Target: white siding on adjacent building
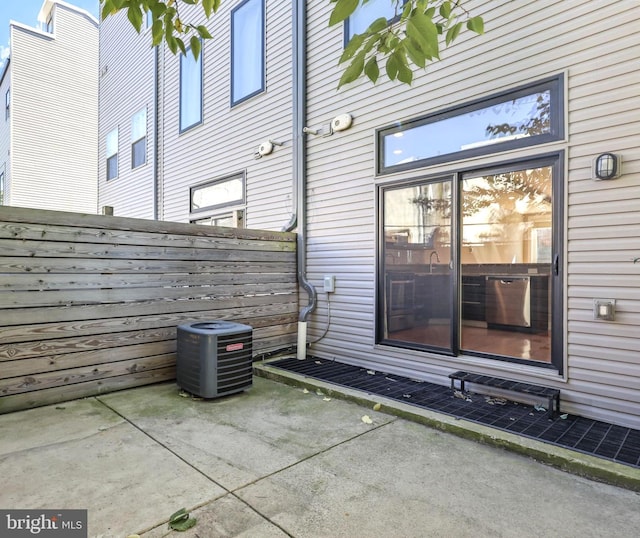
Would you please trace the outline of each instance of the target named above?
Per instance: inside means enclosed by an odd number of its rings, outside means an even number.
[[[638,285],[640,246],[640,222],[637,203],[640,198],[640,85],[638,28],[640,24],[640,3],[628,1],[585,2],[569,1],[521,2],[469,1],[464,8],[485,18],[485,36],[465,35],[442,55],[442,61],[417,74],[412,87],[382,81],[375,86],[362,82],[336,92],[340,71],[336,64],[342,50],[342,27],[327,28],[330,4],[317,2],[309,6],[309,68],[308,125],[323,125],[338,113],[351,112],[355,126],[330,138],[309,138],[309,195],[308,276],[320,288],[323,274],[336,274],[336,293],[331,296],[331,324],[327,336],[312,348],[313,354],[446,384],[447,373],[462,368],[556,386],[562,390],[562,407],[567,411],[640,428],[640,296]],[[375,178],[375,129],[560,73],[565,74],[567,140],[532,149],[513,151],[473,160],[464,165],[493,162],[551,151],[566,151],[566,281],[565,371],[562,377],[542,369],[470,357],[450,357],[374,344],[374,308],[376,236],[375,186],[380,183],[435,173],[461,166],[457,162]],[[606,150],[623,154],[623,177],[614,181],[598,182],[591,180],[591,159]],[[593,321],[593,298],[616,298],[616,322]],[[324,330],[327,310],[324,294],[320,293],[320,307],[312,317],[311,339]]]
[[[11,24],[11,60],[10,64],[12,101],[11,120],[11,205],[16,206],[95,213],[97,208],[96,172],[97,168],[97,68],[98,24],[94,18],[65,4],[53,3],[54,33],[49,34],[17,24]]]
[[[9,205],[10,187],[10,166],[11,120],[6,118],[5,102],[7,91],[10,91],[11,85],[11,75],[10,64],[5,63],[4,72],[0,71],[0,102],[2,105],[0,109],[0,174],[4,174],[4,194],[3,205]]]

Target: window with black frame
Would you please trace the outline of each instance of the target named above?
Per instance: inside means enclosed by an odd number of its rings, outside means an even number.
[[[562,91],[562,76],[552,78],[419,118],[399,122],[377,131],[378,157],[378,174],[384,174],[458,160],[560,140],[564,138]]]
[[[232,10],[231,17],[231,106],[236,105],[264,91],[265,85],[265,7],[264,0],[245,0]]]
[[[180,132],[190,129],[202,123],[203,119],[203,62],[204,48],[202,47],[197,59],[193,56],[190,46],[185,53],[180,56],[180,109],[179,118]]]
[[[245,175],[244,171],[203,183],[190,188],[190,223],[218,226],[228,226],[243,227],[245,196]]]

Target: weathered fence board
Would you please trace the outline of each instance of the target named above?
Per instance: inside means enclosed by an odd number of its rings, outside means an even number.
[[[0,361],[2,361],[2,346],[16,342],[22,342],[26,340],[33,342],[54,338],[62,338],[74,336],[89,335],[99,333],[104,334],[123,331],[135,326],[138,330],[150,328],[171,327],[191,321],[201,321],[210,319],[211,315],[208,310],[203,313],[197,312],[188,312],[131,316],[116,318],[97,319],[12,326],[5,327],[2,332],[3,338],[0,347]],[[291,319],[296,317],[296,306],[289,303],[281,303],[255,307],[223,308],[216,310],[216,316],[221,319],[232,320],[252,318],[252,327],[257,327],[263,324],[270,325],[280,322],[284,323]]]
[[[120,305],[108,304],[94,305],[56,306],[42,308],[20,309],[14,309],[10,311],[10,315],[4,318],[2,322],[7,326],[34,324],[38,323],[101,319],[106,320],[116,320],[124,316]],[[125,316],[140,316],[152,314],[209,311],[212,304],[211,300],[200,300],[195,299],[187,301],[144,301],[128,304]],[[266,295],[242,297],[223,297],[216,299],[216,310],[234,308],[251,309],[268,308],[272,305],[291,304],[291,297],[285,293],[275,295]]]
[[[294,234],[259,230],[242,230],[133,219],[0,207],[0,413],[73,399],[175,378],[176,326],[186,322],[223,319],[249,324],[254,328],[254,355],[295,344],[298,301]]]
[[[75,274],[90,273],[102,274],[112,272],[119,274],[136,273],[174,273],[195,272],[204,274],[208,273],[245,272],[255,273],[266,272],[289,272],[295,269],[295,259],[291,258],[288,262],[284,260],[261,263],[257,261],[229,261],[225,263],[204,261],[156,260],[123,260],[117,259],[105,260],[97,258],[44,258],[12,257],[4,253],[0,260],[0,271],[11,274],[28,273],[71,273]]]

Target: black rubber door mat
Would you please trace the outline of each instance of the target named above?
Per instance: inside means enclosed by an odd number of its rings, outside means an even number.
[[[312,357],[305,360],[289,358],[273,362],[271,366],[338,385],[378,395],[419,407],[439,412],[478,423],[633,467],[640,468],[640,431],[565,413],[551,419],[545,409],[473,393],[461,393],[445,386],[424,382],[337,362]]]

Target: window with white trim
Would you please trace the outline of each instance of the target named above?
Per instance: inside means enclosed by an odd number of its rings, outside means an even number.
[[[146,163],[146,145],[147,123],[146,107],[135,114],[132,119],[131,128],[131,165],[132,169],[136,168]]]
[[[116,178],[118,175],[118,127],[106,134],[106,179],[109,180]]]

